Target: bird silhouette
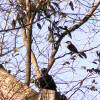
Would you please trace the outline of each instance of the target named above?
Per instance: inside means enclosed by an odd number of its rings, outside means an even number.
[[[67,45],[67,48],[73,53],[77,53],[82,59],[83,57],[87,58],[86,54],[83,52],[79,52],[75,46],[70,42],[72,41],[68,41],[64,43],[68,44]]]

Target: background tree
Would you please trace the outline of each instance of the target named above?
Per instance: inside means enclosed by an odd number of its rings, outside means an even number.
[[[15,76],[19,79],[24,82],[29,86],[32,86],[32,88],[36,89],[33,83],[30,84],[31,77],[33,79],[40,77],[40,69],[46,67],[50,73],[54,78],[56,82],[58,91],[65,94],[68,98],[72,100],[77,99],[77,100],[86,99],[95,99],[99,100],[99,86],[100,86],[98,78],[99,76],[99,61],[100,41],[99,36],[100,38],[99,30],[100,32],[99,25],[99,14],[100,6],[99,8],[100,0],[82,1],[84,0],[26,0],[4,0],[6,1],[0,0],[0,23],[1,21],[0,28],[0,63],[4,64],[6,70],[11,70],[11,74]],[[78,51],[84,52],[87,56],[87,59],[82,59],[76,54],[71,55],[67,48],[65,44],[66,41],[71,41],[77,47]]]

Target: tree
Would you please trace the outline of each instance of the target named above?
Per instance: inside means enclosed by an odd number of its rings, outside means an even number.
[[[76,98],[80,100],[84,97],[90,99],[86,91],[87,89],[89,92],[94,92],[97,94],[91,96],[91,97],[98,99],[99,88],[95,86],[100,84],[97,81],[99,74],[99,69],[97,68],[99,60],[99,53],[96,53],[96,51],[99,52],[100,45],[98,37],[99,37],[99,9],[100,0],[85,1],[81,0],[71,1],[72,0],[65,1],[67,0],[6,0],[2,2],[1,0],[0,11],[1,12],[0,17],[1,22],[0,31],[0,56],[1,60],[0,61],[5,67],[5,69],[10,70],[12,74],[22,81],[26,83],[27,86],[33,85],[33,82],[31,85],[30,82],[31,78],[35,79],[39,78],[41,74],[39,69],[46,67],[49,71],[54,73],[52,73],[57,84],[58,90],[63,93],[70,99]],[[87,56],[87,59],[79,58],[79,54],[71,54],[66,47],[65,42],[71,40],[80,52],[84,52]],[[78,98],[77,94],[81,94]]]

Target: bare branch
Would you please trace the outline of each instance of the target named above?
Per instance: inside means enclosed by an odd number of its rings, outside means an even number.
[[[47,68],[48,66],[48,72],[54,63],[55,61],[55,59],[54,58],[58,50],[59,46],[60,43],[64,36],[67,35],[69,29],[69,31],[70,32],[71,32],[77,29],[82,25],[89,20],[89,19],[93,14],[95,10],[96,10],[100,3],[100,0],[95,4],[97,5],[93,6],[86,16],[81,20],[79,20],[81,21],[72,27],[70,27],[70,28],[64,32],[62,34],[59,38],[58,42],[57,40],[57,46],[55,50],[55,48],[53,49],[50,57],[49,62]]]
[[[78,23],[72,27],[70,28],[69,29],[70,33],[71,32],[75,30],[85,23],[86,22],[87,22],[89,18],[93,15],[94,12],[100,4],[100,0],[98,0],[98,1],[95,6],[93,6],[86,16]],[[62,34],[66,34],[67,32],[66,31]]]
[[[31,57],[32,61],[36,74],[37,77],[40,77],[40,73],[38,65],[37,60],[35,56],[35,55],[31,49]],[[27,45],[26,36],[26,30],[23,28],[22,30],[23,38],[25,46]]]
[[[27,53],[26,66],[26,77],[25,82],[29,87],[30,82],[31,72],[31,39],[32,33],[32,29],[31,26],[27,33],[27,46],[26,44]]]
[[[34,53],[32,52],[34,51],[31,51],[31,55],[32,63],[33,63],[36,74],[37,78],[40,77],[40,73],[39,68],[37,62],[37,60]]]

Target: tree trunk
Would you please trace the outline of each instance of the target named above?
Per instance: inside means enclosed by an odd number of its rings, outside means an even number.
[[[26,45],[27,52],[26,65],[26,75],[25,82],[29,87],[30,83],[31,71],[31,44],[32,30],[32,25],[30,25],[26,27],[27,33],[27,40],[26,38],[27,42],[27,47]],[[26,23],[28,24],[32,23],[31,12],[30,14],[31,10],[30,7],[31,9],[30,0],[26,0],[26,11],[27,15],[26,20],[27,18]]]
[[[0,98],[2,98],[4,100],[37,100],[35,98],[37,94],[37,92],[30,88],[25,84],[21,82],[13,76],[11,75],[7,72],[6,71],[6,70],[1,67],[3,66],[0,66]]]
[[[54,90],[42,89],[39,94],[38,99],[39,100],[55,100],[55,94],[56,92]]]
[[[59,97],[60,97],[59,93],[55,92],[57,91],[45,89],[40,89],[42,90],[38,93],[34,90],[30,88],[25,84],[21,82],[19,81],[21,80],[15,79],[17,78],[7,72],[3,67],[4,66],[0,65],[0,100],[60,100]]]

